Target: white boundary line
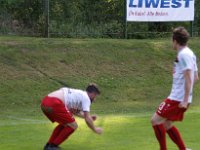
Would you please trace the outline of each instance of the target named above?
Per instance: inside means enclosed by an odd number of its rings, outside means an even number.
[[[4,123],[3,120],[0,122],[0,127],[3,126],[13,126],[17,125],[30,124],[44,124],[51,123],[50,121],[46,120],[47,121],[43,120],[34,119],[26,118],[22,118],[14,116],[10,116],[11,115],[7,116],[4,116],[5,119],[13,119],[9,122]],[[150,117],[154,114],[147,113],[141,114],[133,114],[129,113],[131,114],[112,114],[104,115],[106,114],[101,114],[98,116],[114,117],[123,117],[127,118],[128,117],[133,118],[146,117]],[[189,114],[196,113],[200,114],[200,111],[198,110],[191,110],[187,112],[186,115]],[[3,116],[2,114],[1,116]],[[14,121],[15,120],[17,121]]]

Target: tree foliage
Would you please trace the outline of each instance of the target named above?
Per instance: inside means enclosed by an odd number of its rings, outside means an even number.
[[[111,37],[123,37],[124,27],[124,13],[125,15],[124,6],[124,0],[49,0],[50,11],[49,14],[50,21],[49,23],[50,31],[52,35],[65,35],[70,37],[77,36]],[[45,4],[44,0],[0,0],[0,33],[6,33],[10,32],[17,33],[23,33],[27,32],[30,33],[43,34],[45,26],[45,18],[44,14]],[[156,23],[129,23],[127,29],[130,37],[138,37],[137,32],[141,38],[146,37],[146,35],[142,36],[140,32],[166,32],[170,31],[175,26],[181,24],[179,23],[163,23],[160,22]],[[195,19],[194,26],[195,32],[200,32],[200,0],[195,1]],[[189,28],[190,23],[181,23],[183,25]]]

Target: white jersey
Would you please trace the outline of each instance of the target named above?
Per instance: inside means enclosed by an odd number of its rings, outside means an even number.
[[[172,100],[178,101],[182,102],[184,100],[185,88],[185,84],[184,71],[189,69],[190,70],[191,70],[192,85],[188,102],[191,103],[192,101],[192,94],[194,81],[195,71],[197,71],[196,57],[192,51],[187,47],[181,49],[178,53],[176,60],[174,63],[173,79],[173,83],[171,92],[168,98]]]
[[[77,113],[81,111],[85,111],[89,112],[90,111],[90,107],[91,103],[90,99],[86,91],[84,91],[76,89],[66,88],[62,88],[63,92],[64,90],[64,95],[65,107],[67,107],[69,111],[71,111],[73,113]]]

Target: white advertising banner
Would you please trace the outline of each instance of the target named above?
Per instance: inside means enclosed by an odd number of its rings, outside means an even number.
[[[127,21],[147,22],[158,22],[177,21],[193,21],[194,19],[194,0],[127,0]]]

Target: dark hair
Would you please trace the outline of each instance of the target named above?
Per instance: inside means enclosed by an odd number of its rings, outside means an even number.
[[[100,91],[95,83],[91,83],[87,86],[86,91],[89,93],[93,93],[93,92],[97,94],[100,94]]]
[[[187,30],[183,27],[178,27],[174,29],[173,32],[173,41],[176,40],[178,44],[182,45],[180,46],[185,46],[187,43],[189,39],[189,35],[190,36]]]

